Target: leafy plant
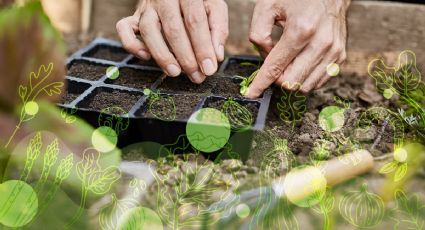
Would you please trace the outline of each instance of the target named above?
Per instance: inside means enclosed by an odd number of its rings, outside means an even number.
[[[259,71],[260,70],[255,70],[250,76],[246,77],[242,77],[242,82],[240,84],[241,88],[240,89],[240,94],[245,96],[248,92],[248,89],[250,85],[254,79],[257,75]]]
[[[277,104],[277,108],[279,112],[279,116],[282,121],[291,125],[293,129],[297,123],[301,121],[307,108],[306,105],[306,100],[307,100],[306,96],[302,94],[299,90],[292,91],[288,91],[282,88],[281,87],[282,95],[280,100]],[[293,88],[295,87],[290,87]]]
[[[242,80],[242,81],[240,84],[241,88],[240,89],[240,94],[244,96],[248,93],[248,89],[250,85],[254,79],[257,75],[261,66],[261,62],[260,61],[257,65],[250,62],[243,62],[238,65],[245,67],[253,67],[257,70],[253,71],[250,76],[236,76],[236,78],[238,78]]]
[[[397,66],[393,67],[386,65],[383,60],[379,59],[372,61],[369,65],[368,71],[370,76],[375,79],[378,90],[387,94],[388,98],[388,92],[391,92],[390,97],[393,93],[399,96],[399,103],[401,104],[401,108],[408,108],[402,116],[407,125],[414,130],[418,138],[425,140],[425,85],[421,80],[421,74],[417,68],[416,63],[416,56],[414,52],[408,50],[400,53]]]
[[[82,213],[85,206],[88,193],[91,192],[98,195],[103,195],[109,191],[113,183],[119,179],[120,175],[119,169],[115,166],[111,166],[105,169],[102,169],[99,164],[100,153],[93,149],[88,149],[84,151],[82,160],[76,164],[77,174],[78,178],[81,180],[81,198],[79,208],[77,212],[72,219],[66,226],[67,229],[72,226],[80,217]]]
[[[406,174],[408,169],[408,165],[407,161],[408,157],[408,152],[403,148],[399,148],[394,151],[394,159],[393,161],[388,163],[381,167],[381,168],[378,173],[384,174],[388,174],[394,172],[395,172],[394,177],[394,182],[397,182],[404,178]]]
[[[401,190],[397,190],[395,193],[395,196],[397,204],[393,211],[398,215],[392,218],[397,222],[393,229],[404,229],[421,230],[425,228],[425,204],[419,199],[418,195],[413,195],[409,197]]]
[[[35,101],[43,97],[46,98],[57,99],[63,86],[64,68],[53,68],[64,66],[64,60],[63,56],[64,50],[59,34],[51,25],[48,18],[43,12],[40,1],[32,1],[22,7],[13,7],[0,12],[0,46],[0,69],[2,69],[1,78],[4,80],[0,86],[0,102],[2,109],[10,112],[19,110],[19,119],[15,129],[6,143],[5,148],[9,146],[12,140],[23,123],[32,119],[36,115],[38,108]]]
[[[167,226],[172,229],[185,229],[193,227],[199,227],[203,225],[210,225],[215,223],[216,219],[209,219],[206,223],[204,220],[209,218],[209,216],[214,215],[226,210],[234,204],[233,201],[237,200],[237,197],[233,195],[231,187],[238,187],[238,181],[232,173],[232,177],[236,182],[230,185],[226,180],[222,180],[217,176],[212,164],[207,161],[203,162],[193,161],[185,160],[175,164],[173,162],[171,170],[164,172],[153,173],[157,182],[157,198],[156,211]],[[223,190],[226,191],[220,196],[221,200],[230,201],[223,205],[209,206],[211,198],[215,192]]]

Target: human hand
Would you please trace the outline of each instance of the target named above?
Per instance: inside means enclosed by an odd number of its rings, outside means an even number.
[[[255,8],[251,26],[250,39],[258,48],[265,61],[259,72],[249,88],[246,97],[255,98],[261,95],[264,90],[274,83],[289,90],[300,90],[305,93],[322,86],[331,78],[326,73],[327,66],[332,63],[341,64],[346,58],[346,12],[351,0],[258,0]],[[274,46],[271,35],[274,24],[283,27],[284,31],[279,41]]]
[[[174,77],[179,76],[182,70],[187,74],[191,81],[198,84],[203,82],[207,76],[214,74],[217,70],[218,66],[217,62],[224,60],[224,45],[228,36],[228,16],[226,3],[222,0],[141,0],[137,10],[134,15],[120,20],[117,24],[117,30],[125,49],[141,59],[148,60],[152,57],[163,70],[170,76]],[[143,41],[139,40],[136,36],[139,32]]]

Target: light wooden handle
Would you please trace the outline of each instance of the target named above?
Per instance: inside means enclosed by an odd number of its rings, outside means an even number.
[[[287,196],[287,193],[296,194],[298,199],[302,199],[307,197],[313,193],[315,189],[304,189],[312,186],[312,184],[320,182],[318,179],[323,178],[327,186],[333,186],[367,172],[371,170],[374,165],[374,160],[371,154],[366,150],[359,150],[352,153],[341,156],[328,161],[321,162],[315,167],[307,167],[303,169],[292,171],[289,174],[288,178],[289,182],[285,184],[286,177],[281,177],[273,181],[272,186],[277,196]]]

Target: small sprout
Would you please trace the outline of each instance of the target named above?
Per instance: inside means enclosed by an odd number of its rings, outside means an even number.
[[[246,94],[247,96],[249,86],[257,75],[259,71],[260,70],[256,70],[248,77],[238,77],[243,80],[242,81],[240,84],[241,87],[240,90],[241,95],[245,96]]]

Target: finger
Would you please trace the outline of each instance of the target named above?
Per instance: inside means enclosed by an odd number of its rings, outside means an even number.
[[[334,77],[336,76],[331,76],[330,74],[326,72],[326,74],[324,74],[323,78],[319,81],[315,88],[315,89],[319,89],[320,88],[326,83],[333,77]],[[343,63],[345,59],[345,55],[344,53],[344,58],[341,58],[339,59],[335,62],[338,66],[338,68],[341,68],[341,66]],[[328,67],[327,65],[326,68]],[[334,75],[333,73],[332,75]]]
[[[267,1],[263,1],[256,4],[253,15],[249,37],[250,41],[256,46],[263,57],[266,57],[268,53],[270,53],[273,47],[272,33],[273,27],[275,23],[275,15],[271,12],[275,11],[272,4],[268,4]],[[265,14],[264,12],[270,12]]]
[[[175,77],[180,75],[181,69],[177,61],[169,50],[161,32],[161,25],[159,22],[159,18],[154,9],[152,8],[147,8],[145,12],[141,16],[139,25],[140,27],[140,33],[150,52],[157,63],[166,73],[169,76]]]
[[[261,95],[264,90],[266,89],[279,78],[285,69],[293,60],[304,48],[307,44],[311,38],[313,34],[313,30],[309,28],[300,26],[297,26],[293,29],[290,27],[287,28],[279,41],[267,57],[263,65],[260,69],[257,75],[249,88],[246,96],[249,98],[255,98]]]
[[[138,57],[145,60],[150,60],[151,56],[145,44],[136,37],[136,35],[139,31],[138,25],[139,23],[139,18],[136,16],[131,16],[126,18],[122,19],[116,24],[116,28],[119,36],[124,48],[129,52]]]
[[[209,0],[204,2],[206,11],[208,16],[209,25],[211,33],[212,42],[216,55],[218,61],[224,61],[224,46],[227,40],[229,33],[229,28],[228,9],[227,4],[222,0]]]
[[[178,0],[170,0],[168,1],[162,1],[158,6],[158,13],[163,29],[164,33],[171,48],[179,63],[182,68],[188,75],[192,82],[200,84],[206,79],[205,75],[201,72],[199,68],[188,36],[183,21],[180,10],[180,5]]]
[[[327,66],[332,63],[336,62],[336,58],[330,55],[326,57],[322,60],[322,61],[315,69],[309,77],[303,84],[301,88],[301,91],[307,93],[305,92],[309,92],[314,89],[319,88],[319,85],[322,85],[326,83],[331,77],[331,76],[327,74]]]
[[[323,57],[327,52],[330,48],[332,44],[331,40],[319,42],[316,42],[313,40],[294,60],[292,65],[288,66],[288,67],[283,74],[279,79],[282,83],[287,82],[289,86],[296,85],[302,85],[306,79],[312,72],[320,63],[322,61]],[[291,90],[291,87],[286,89]]]
[[[184,21],[198,64],[205,75],[210,76],[214,74],[217,70],[217,60],[215,52],[213,45],[209,26],[208,19],[203,0],[181,0],[181,6],[182,12],[184,16]]]

